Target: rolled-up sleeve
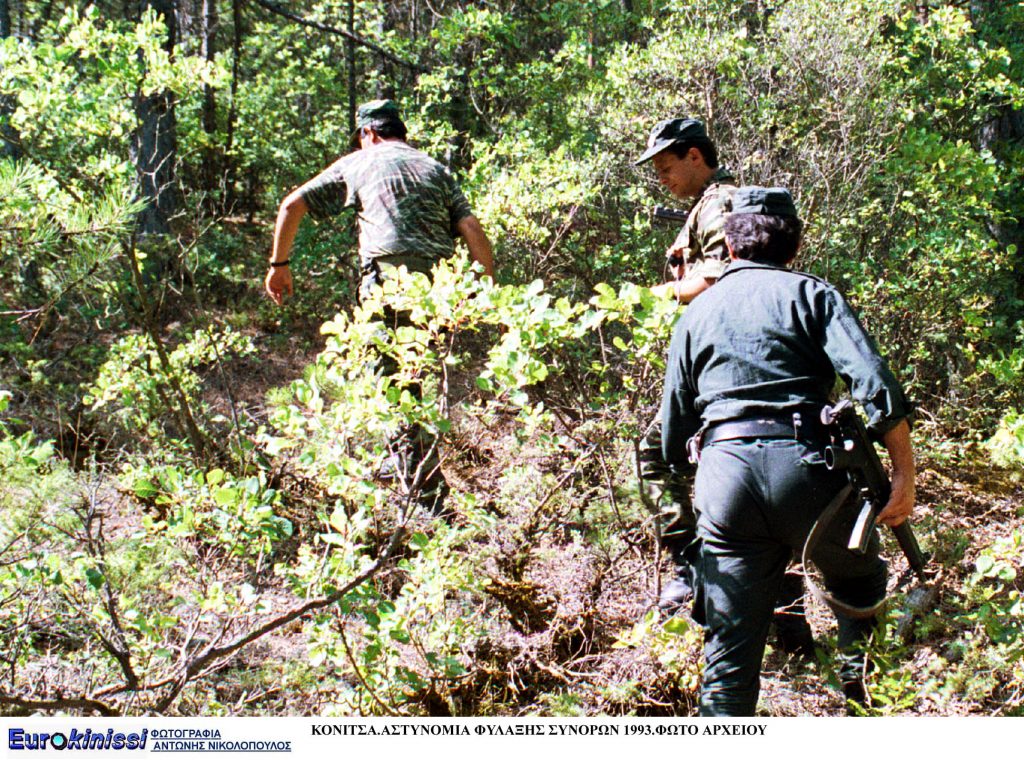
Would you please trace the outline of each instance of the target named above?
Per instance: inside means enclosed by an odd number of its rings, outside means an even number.
[[[332,165],[302,186],[300,192],[309,209],[311,215],[318,219],[328,218],[340,214],[348,204],[348,189],[344,175],[343,158]]]
[[[847,384],[853,397],[862,405],[868,418],[867,428],[874,439],[879,440],[903,419],[911,421],[913,406],[904,393],[903,389],[878,351],[872,339],[864,329],[851,308],[838,292],[830,288],[822,292],[822,301],[824,328],[823,344],[826,354],[836,370]]]

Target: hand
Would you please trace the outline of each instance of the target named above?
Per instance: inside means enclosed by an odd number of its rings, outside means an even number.
[[[915,502],[915,488],[913,478],[908,480],[898,474],[893,475],[890,497],[886,505],[878,514],[877,522],[883,525],[894,527],[904,522],[912,513]]]
[[[286,295],[293,296],[293,282],[291,273],[289,267],[284,266],[282,267],[270,267],[265,279],[265,291],[274,302],[279,306],[283,304]]]
[[[892,465],[891,488],[890,498],[885,506],[879,513],[877,522],[892,527],[899,525],[907,519],[913,511],[915,498],[915,467],[908,421],[904,419],[884,434],[883,441],[889,454]]]
[[[667,282],[657,285],[651,286],[650,289],[653,294],[658,298],[663,299],[676,298],[675,283],[673,282]]]

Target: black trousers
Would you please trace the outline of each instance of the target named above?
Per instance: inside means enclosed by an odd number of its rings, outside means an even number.
[[[816,519],[846,484],[846,474],[827,470],[816,447],[791,439],[721,441],[704,447],[694,484],[701,547],[699,573],[702,578],[705,631],[705,669],[700,702],[701,716],[753,716],[757,703],[762,662],[769,626],[787,565],[794,553],[799,554]],[[853,606],[868,606],[884,599],[887,574],[885,563],[879,558],[877,533],[861,557],[845,548],[853,517],[852,512],[839,514],[813,551],[812,560],[824,576],[825,586],[834,597]],[[871,629],[861,621],[840,620],[840,646],[855,649]]]

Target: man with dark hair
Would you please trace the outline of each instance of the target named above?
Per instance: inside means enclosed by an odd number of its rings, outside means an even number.
[[[699,461],[695,483],[705,635],[705,666],[700,709],[702,715],[753,716],[758,697],[760,667],[773,608],[789,557],[803,550],[813,526],[836,498],[845,495],[846,474],[826,468],[822,454],[827,438],[819,417],[839,374],[868,415],[868,430],[887,448],[893,467],[891,497],[877,518],[882,525],[897,525],[909,517],[914,507],[914,464],[908,421],[912,407],[845,300],[824,280],[786,268],[796,255],[802,227],[790,194],[785,189],[748,187],[734,193],[732,213],[723,228],[732,261],[712,289],[690,305],[677,324],[671,344],[662,407],[664,456],[676,471],[691,470],[689,451]],[[830,595],[847,609],[865,611],[862,617],[837,612],[840,645],[844,658],[840,674],[846,697],[865,703],[863,646],[876,624],[870,612],[884,601],[887,574],[875,534],[863,556],[846,547],[853,515],[838,513],[808,549]]]
[[[676,198],[693,202],[686,223],[666,253],[668,267],[675,279],[651,288],[659,295],[687,303],[712,284],[724,269],[728,256],[724,241],[723,228],[735,187],[732,175],[718,164],[717,152],[701,120],[677,117],[659,122],[651,132],[646,149],[634,165],[653,161],[659,180]],[[661,545],[671,559],[673,575],[661,590],[658,607],[672,615],[693,598],[692,562],[696,548],[696,524],[690,497],[691,479],[672,472],[662,456],[661,419],[659,414],[649,424],[639,445],[639,469],[648,507],[654,510]]]
[[[659,180],[676,198],[693,202],[686,223],[666,253],[667,262],[674,279],[656,287],[656,292],[687,303],[713,284],[728,261],[721,228],[730,208],[735,182],[731,172],[719,166],[717,151],[702,122],[693,118],[681,119],[664,120],[656,125],[648,140],[648,148],[634,164],[639,165],[649,160],[653,162]]]
[[[694,200],[685,225],[666,254],[668,267],[675,279],[651,288],[656,294],[688,303],[714,284],[725,268],[729,259],[723,229],[732,206],[732,196],[736,189],[731,173],[719,165],[717,151],[702,122],[696,119],[668,119],[657,124],[649,137],[647,149],[635,164],[652,160],[661,182],[677,198]],[[673,574],[660,593],[659,608],[673,615],[693,599],[695,590],[693,563],[698,551],[695,517],[690,498],[691,477],[672,470],[662,456],[661,417],[658,413],[649,425],[639,445],[639,470],[647,496],[646,504],[655,510],[655,519],[659,521],[659,538],[672,563]],[[812,659],[814,650],[813,635],[805,618],[803,578],[792,572],[786,576],[778,601],[778,609],[774,622],[780,645],[785,652]]]
[[[340,159],[287,196],[281,204],[276,223],[269,269],[265,279],[265,291],[278,305],[294,290],[288,259],[299,223],[308,212],[319,219],[338,214],[348,207],[355,210],[359,224],[359,260],[362,276],[359,294],[364,295],[383,278],[382,263],[429,275],[437,262],[453,255],[455,237],[463,237],[472,260],[482,266],[485,274],[493,277],[493,261],[490,243],[456,182],[444,166],[405,143],[406,129],[396,104],[389,99],[364,103],[357,111],[357,128],[353,136],[353,147],[360,148]],[[419,502],[438,510],[448,489],[436,453],[436,441],[423,429],[405,431],[398,444],[399,473],[408,487],[415,473],[425,474],[419,482]],[[400,325],[406,317],[390,312],[387,321]]]

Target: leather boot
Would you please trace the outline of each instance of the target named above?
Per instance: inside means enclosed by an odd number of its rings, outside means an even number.
[[[877,616],[863,619],[853,619],[837,614],[838,627],[839,663],[839,678],[842,691],[848,702],[847,715],[855,715],[859,712],[849,702],[865,709],[872,707],[873,703],[867,689],[865,679],[871,668],[865,648],[878,622]]]
[[[695,578],[694,567],[699,551],[699,544],[689,536],[681,539],[679,537],[663,538],[664,547],[670,552],[672,560],[672,578],[663,586],[658,607],[667,614],[672,615],[685,610],[693,600],[695,595]]]
[[[693,600],[694,592],[689,567],[674,565],[672,578],[663,586],[658,605],[661,610],[669,615],[673,615],[683,610]]]

